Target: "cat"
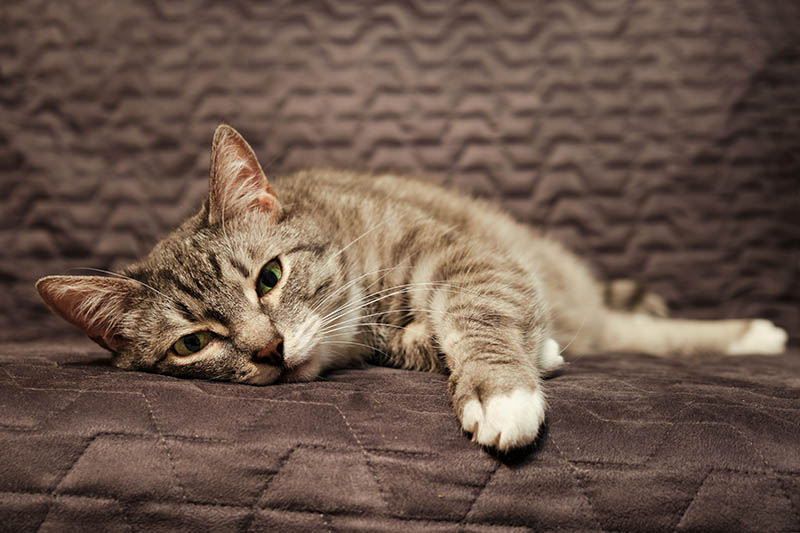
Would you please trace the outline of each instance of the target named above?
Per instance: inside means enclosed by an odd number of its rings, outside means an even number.
[[[368,362],[395,367],[447,373],[453,408],[463,430],[479,444],[505,452],[534,442],[545,418],[546,404],[542,378],[564,366],[564,355],[591,351],[642,352],[659,355],[713,352],[720,354],[779,354],[784,350],[787,333],[766,320],[699,321],[667,319],[663,300],[626,280],[600,284],[584,263],[558,243],[511,218],[492,203],[410,178],[327,169],[305,170],[272,181],[266,177],[251,146],[230,126],[220,125],[213,136],[209,192],[201,210],[156,245],[147,257],[112,276],[48,276],[35,284],[47,306],[113,353],[113,363],[121,368],[258,385],[314,379],[329,370]]]

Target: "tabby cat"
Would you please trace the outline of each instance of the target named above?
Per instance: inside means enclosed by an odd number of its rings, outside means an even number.
[[[663,355],[711,352],[733,355],[749,353],[774,354],[783,352],[787,333],[765,320],[690,321],[666,319],[664,301],[626,281],[600,284],[582,262],[557,243],[515,221],[492,204],[419,181],[391,175],[369,175],[325,169],[303,171],[268,181],[248,143],[232,128],[223,124],[214,132],[208,197],[200,211],[155,246],[148,256],[114,276],[49,276],[36,283],[41,297],[54,311],[113,353],[115,366],[192,378],[223,380],[256,385],[311,380],[331,369],[371,362],[395,367],[448,373],[452,404],[464,430],[480,444],[505,451],[534,441],[547,407],[541,377],[565,364],[561,352],[626,351]]]

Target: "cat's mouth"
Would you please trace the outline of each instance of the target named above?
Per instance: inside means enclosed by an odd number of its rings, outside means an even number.
[[[316,358],[309,354],[309,355],[300,361],[293,364],[284,362],[282,366],[259,365],[254,369],[241,382],[252,385],[269,385],[275,383],[286,383],[310,381],[318,377],[321,367]]]
[[[288,382],[309,381],[314,379],[319,375],[320,369],[319,358],[315,353],[316,344],[310,335],[305,338],[305,342],[294,343],[289,340],[285,349],[286,357],[284,358],[279,379],[280,382]]]

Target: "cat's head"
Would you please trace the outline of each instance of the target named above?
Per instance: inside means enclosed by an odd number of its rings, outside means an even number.
[[[35,284],[43,300],[58,314],[81,329],[94,341],[113,352],[116,366],[180,376],[263,384],[281,380],[309,380],[343,356],[338,350],[356,334],[351,315],[346,312],[353,295],[331,240],[314,216],[293,211],[291,206],[283,205],[246,141],[232,128],[223,124],[215,131],[211,160],[209,194],[201,210],[155,246],[146,258],[124,269],[119,276],[48,276]],[[322,332],[336,329],[336,342],[320,342]]]

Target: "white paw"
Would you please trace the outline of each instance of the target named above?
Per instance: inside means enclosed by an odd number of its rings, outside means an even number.
[[[785,330],[776,326],[768,320],[762,319],[756,319],[751,322],[749,327],[745,333],[738,339],[730,344],[726,350],[727,355],[743,355],[747,354],[774,355],[780,354],[784,352],[788,336]]]
[[[545,340],[540,359],[540,367],[544,373],[554,371],[560,368],[564,365],[564,359],[560,353],[560,348],[558,344],[555,340],[549,338]]]
[[[535,439],[544,420],[546,404],[541,388],[532,391],[527,389],[517,388],[509,394],[494,395],[482,404],[478,399],[470,399],[464,406],[461,419],[463,429],[473,434],[473,440],[482,445],[496,448],[502,452],[531,443]]]

